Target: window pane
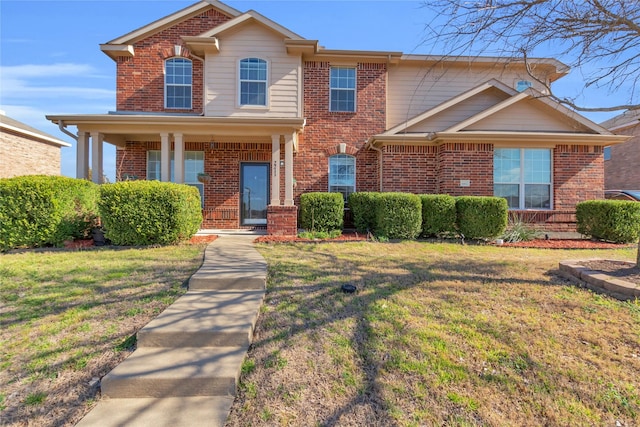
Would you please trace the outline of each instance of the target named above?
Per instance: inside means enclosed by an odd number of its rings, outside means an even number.
[[[525,209],[549,209],[551,206],[550,189],[550,185],[544,184],[525,184]]]
[[[355,112],[355,107],[356,72],[355,68],[345,68],[333,67],[330,72],[330,111]]]
[[[267,62],[258,58],[247,58],[240,61],[240,105],[266,105],[267,69]]]
[[[266,105],[266,84],[257,82],[241,82],[241,105]]]
[[[173,58],[165,61],[165,79],[166,107],[170,108],[191,109],[191,104],[192,65],[191,61],[183,58]]]
[[[520,204],[519,189],[519,184],[494,184],[494,196],[499,197],[503,197],[507,200],[509,208],[518,209]]]
[[[524,149],[524,161],[525,183],[551,183],[551,169],[550,150],[546,149]]]
[[[494,183],[518,183],[520,180],[520,149],[494,149]]]
[[[330,157],[329,162],[329,191],[342,193],[346,201],[348,197],[355,189],[355,158],[351,156],[341,154]]]

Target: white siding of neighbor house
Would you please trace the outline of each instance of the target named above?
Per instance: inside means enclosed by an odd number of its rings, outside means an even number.
[[[301,57],[287,54],[282,37],[259,24],[247,24],[232,32],[224,33],[219,36],[220,53],[206,55],[205,74],[206,98],[205,115],[221,117],[240,116],[293,118],[302,116],[300,101],[301,83],[299,79],[301,75]],[[267,107],[239,106],[239,60],[252,57],[263,59],[268,63],[267,86]]]
[[[495,88],[490,88],[445,110],[414,125],[408,128],[406,132],[424,132],[422,133],[443,131],[458,123],[467,119],[495,105],[508,98],[510,96]]]
[[[526,99],[497,112],[486,118],[465,128],[465,130],[470,130],[487,131],[491,130],[508,131],[530,131],[534,132],[538,131],[551,132],[579,132],[592,133],[594,132],[583,125],[570,119],[546,105],[534,99]]]
[[[495,79],[514,89],[518,80],[533,80],[527,76],[499,65],[489,66],[463,66],[441,65],[435,66],[405,63],[394,66],[390,66],[388,74],[387,109],[387,130],[420,114],[491,79]],[[534,82],[533,87],[539,90],[543,89],[540,85]]]

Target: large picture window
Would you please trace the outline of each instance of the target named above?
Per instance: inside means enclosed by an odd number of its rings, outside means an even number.
[[[510,209],[551,209],[551,149],[525,149],[499,148],[494,150],[494,195],[506,199]]]
[[[204,185],[198,181],[198,174],[204,172],[204,151],[184,151],[184,183],[196,187],[200,193],[202,205],[204,205]],[[161,180],[161,151],[157,150],[149,150],[147,153],[147,180]],[[175,182],[174,167],[175,169],[174,153],[172,150],[170,161],[170,178],[171,182]]]
[[[346,203],[350,194],[355,192],[355,157],[343,154],[340,154],[329,157],[329,192],[337,192],[342,193]]]
[[[246,105],[267,106],[267,62],[258,58],[247,58],[240,61],[240,105]]]
[[[172,109],[192,109],[192,62],[184,58],[172,58],[165,61],[165,107]]]
[[[356,68],[332,67],[330,73],[330,111],[335,112],[356,112]]]

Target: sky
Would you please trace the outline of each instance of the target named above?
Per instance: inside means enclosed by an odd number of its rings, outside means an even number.
[[[6,115],[70,143],[72,147],[62,149],[62,175],[75,176],[75,142],[44,117],[48,114],[104,114],[115,109],[115,62],[99,50],[99,45],[195,3],[197,0],[83,0],[65,1],[43,0],[0,0],[0,108]],[[228,5],[243,12],[252,9],[307,39],[319,40],[320,45],[330,49],[397,51],[414,54],[445,54],[437,46],[424,44],[425,24],[433,20],[432,12],[422,6],[420,1],[397,0],[393,1],[350,0],[282,1],[224,1]],[[587,106],[608,97],[608,104],[614,104],[620,98],[593,87],[582,93],[582,77],[576,70],[554,84],[555,93],[565,96],[581,95],[576,99]],[[115,147],[105,143],[104,162],[105,175],[112,181],[115,174]],[[584,115],[597,123],[616,114],[593,113]],[[68,126],[73,134],[78,130],[73,126]]]

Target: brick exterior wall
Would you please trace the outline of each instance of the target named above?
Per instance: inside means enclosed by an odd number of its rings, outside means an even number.
[[[116,107],[118,111],[126,111],[198,113],[203,112],[203,63],[192,56],[182,42],[180,36],[196,36],[229,20],[230,18],[214,9],[210,9],[198,15],[157,33],[149,37],[134,43],[135,56],[128,58],[117,58],[117,84]],[[182,45],[182,56],[192,60],[192,110],[181,109],[172,110],[164,108],[164,60],[174,57],[174,45]]]
[[[624,135],[635,135],[635,137],[622,144],[616,145],[611,147],[611,159],[604,161],[605,175],[605,189],[621,189],[636,190],[640,189],[640,124],[615,132]]]
[[[437,189],[438,193],[459,196],[475,195],[480,196],[493,196],[493,145],[481,143],[446,143],[438,146],[438,184]],[[460,180],[469,180],[469,187],[464,187],[460,185]]]
[[[553,153],[554,209],[560,211],[575,211],[576,204],[581,201],[604,198],[604,181],[603,148],[599,146],[565,145],[557,145]]]
[[[267,206],[268,215],[267,232],[270,235],[289,236],[293,236],[297,235],[297,213],[298,209],[297,206]]]
[[[22,135],[4,130],[0,131],[0,178],[9,178],[17,176],[42,174],[45,175],[61,175],[61,147],[47,142],[26,138]]]

